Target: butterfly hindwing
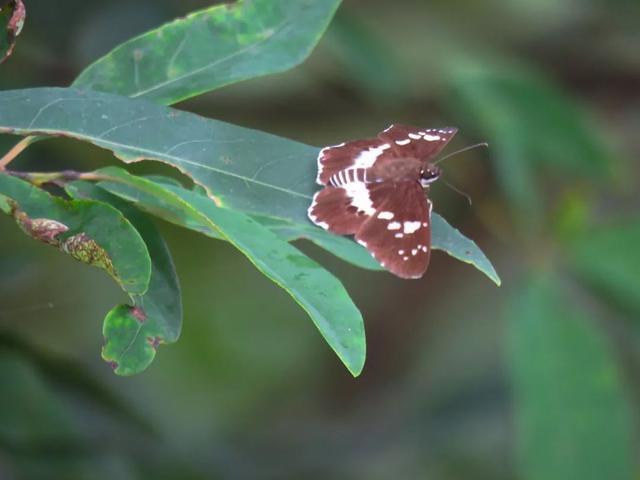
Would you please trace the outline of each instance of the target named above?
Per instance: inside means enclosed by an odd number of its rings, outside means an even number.
[[[324,188],[315,194],[311,205],[308,210],[308,215],[312,221],[321,227],[334,233],[341,235],[355,234],[369,215],[373,213],[373,208],[368,205],[367,200],[363,196],[366,192],[367,188],[364,183],[349,185],[350,189],[330,186]]]
[[[425,196],[421,185],[416,181],[406,181],[397,183],[387,182],[371,185],[369,190],[373,204],[377,206],[375,213],[367,217],[356,234],[355,239],[368,249],[374,257],[383,267],[402,278],[419,278],[425,273],[429,262],[431,246],[431,203]]]

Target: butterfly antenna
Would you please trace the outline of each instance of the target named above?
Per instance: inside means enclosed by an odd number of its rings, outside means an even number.
[[[434,166],[446,159],[457,154],[462,153],[469,150],[480,147],[487,147],[488,149],[488,144],[489,143],[483,142],[472,145],[463,148],[448,154],[434,162]]]
[[[442,177],[441,178],[441,179],[445,185],[446,185],[451,189],[457,193],[465,197],[470,206],[472,206],[472,200],[470,196],[465,192],[459,189]]]

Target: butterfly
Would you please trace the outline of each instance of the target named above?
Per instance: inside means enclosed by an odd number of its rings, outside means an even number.
[[[317,183],[325,187],[314,195],[312,203],[308,210],[308,216],[318,226],[339,235],[354,235],[356,241],[365,247],[384,268],[401,278],[420,278],[427,270],[431,252],[431,219],[432,203],[427,194],[430,185],[440,177],[441,171],[434,160],[457,132],[457,128],[422,129],[405,125],[393,124],[374,138],[357,140],[323,148],[319,153]]]

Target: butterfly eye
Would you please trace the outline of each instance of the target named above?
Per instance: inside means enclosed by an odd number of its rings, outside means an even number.
[[[432,169],[429,168],[422,170],[421,175],[422,179],[428,180],[438,176],[438,172]]]

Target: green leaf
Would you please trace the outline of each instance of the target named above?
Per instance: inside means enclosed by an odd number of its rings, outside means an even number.
[[[572,267],[585,282],[623,308],[636,312],[640,312],[640,298],[638,291],[640,280],[640,219],[635,218],[617,220],[594,228],[590,228],[567,242],[566,251]]]
[[[140,100],[96,92],[80,92],[73,89],[44,88],[0,92],[0,132],[24,134],[65,135],[89,142],[112,151],[126,163],[152,159],[167,163],[181,170],[207,189],[221,205],[249,212],[288,219],[307,224],[306,210],[315,186],[315,172],[318,149],[273,135],[236,126]]]
[[[143,214],[122,200],[89,183],[83,182],[74,182],[67,186],[67,191],[75,197],[90,198],[117,208],[135,227],[143,237],[152,259],[152,267],[149,287],[145,295],[136,295],[132,297],[134,305],[120,305],[111,310],[105,318],[103,329],[105,343],[101,354],[118,375],[131,375],[139,373],[146,369],[154,359],[158,346],[175,342],[180,334],[182,322],[182,307],[179,283],[170,253],[164,241],[151,221]]]
[[[179,192],[185,189],[178,184],[163,179],[135,176],[118,167],[107,167],[94,172],[97,176],[111,179],[111,181],[100,181],[99,185],[110,192],[136,204],[138,208],[178,225],[188,228],[214,238],[221,238],[217,229],[213,228],[209,220],[181,198]],[[291,241],[304,238],[309,240],[337,256],[362,268],[381,270],[380,266],[362,246],[344,237],[333,235],[311,225],[303,225],[277,218],[253,215],[253,219],[286,241]]]
[[[634,476],[634,455],[632,445],[632,418],[613,356],[602,333],[595,328],[587,313],[575,305],[575,300],[552,275],[535,277],[512,299],[508,319],[510,323],[509,348],[514,396],[520,472],[523,480],[565,480],[569,479],[592,480],[631,480]]]
[[[92,172],[99,179],[103,179],[97,183],[103,189],[127,201],[135,204],[138,208],[174,224],[182,226],[217,239],[222,238],[217,229],[200,213],[178,195],[171,191],[171,188],[186,190],[182,186],[170,183],[164,180],[160,181],[154,178],[136,176],[119,167],[106,167]]]
[[[432,215],[432,224],[433,234],[432,245],[433,249],[443,250],[451,256],[459,260],[472,265],[486,275],[497,285],[501,286],[501,280],[491,263],[479,248],[476,243],[466,237],[456,229],[449,225],[444,218],[434,212]]]
[[[22,0],[6,0],[0,3],[0,64],[4,61],[11,55],[15,45],[16,39],[23,27],[26,16],[26,10]]]
[[[302,224],[274,218],[254,215],[252,218],[285,240],[290,241],[301,239],[306,239],[338,257],[361,268],[377,271],[384,270],[365,248],[349,238],[336,235],[308,224]]]
[[[170,104],[240,81],[290,69],[307,58],[321,37],[341,0],[316,0],[309,2],[282,0],[244,0],[231,4],[218,5],[189,15],[126,42],[87,68],[74,82],[74,86],[93,90],[116,93],[132,97],[143,97],[159,103]]]
[[[110,177],[115,181],[102,181],[99,185],[111,192],[137,204],[139,208],[172,222],[216,238],[220,237],[217,232],[210,229],[207,222],[203,222],[200,214],[180,199],[182,188],[174,183],[155,184],[148,179],[137,177],[117,167],[109,167],[95,171],[98,176]],[[307,224],[299,224],[277,218],[254,215],[253,219],[285,240],[289,241],[305,238],[337,256],[362,268],[377,270],[383,270],[363,247],[347,238],[331,234],[323,230]],[[434,230],[440,233],[434,241],[433,249],[444,249],[453,257],[475,266],[499,286],[502,282],[490,262],[474,242],[465,237],[457,230],[452,227],[439,214],[433,214],[432,223]]]
[[[359,375],[363,367],[365,358],[365,345],[364,328],[361,314],[352,302],[340,281],[315,262],[281,239],[248,216],[226,209],[216,207],[210,199],[195,192],[174,189],[174,193],[179,193],[181,197],[209,219],[226,239],[235,246],[264,274],[289,293],[309,315],[325,339],[354,376]]]
[[[148,288],[151,269],[151,260],[144,242],[134,227],[115,209],[107,205],[85,200],[69,201],[56,197],[18,178],[0,173],[0,209],[13,216],[25,233],[35,239],[58,249],[85,263],[104,269],[120,286],[126,292],[133,295],[144,293]]]
[[[147,179],[133,176],[119,168],[106,168],[95,172],[126,183],[107,181],[100,182],[100,186],[134,203],[139,207],[155,214],[164,211],[163,218],[178,224],[216,238],[220,236],[234,245],[263,273],[290,294],[307,312],[326,340],[353,374],[358,375],[362,369],[365,357],[364,328],[361,315],[338,280],[310,259],[252,218],[229,210],[216,207],[209,198],[198,193],[168,184],[157,184]]]
[[[311,226],[306,213],[313,194],[319,187],[315,184],[316,160],[319,149],[269,134],[236,126],[150,103],[97,92],[79,92],[73,89],[44,88],[0,92],[0,132],[28,135],[32,134],[63,135],[86,141],[110,150],[125,162],[153,159],[170,164],[187,174],[207,190],[218,205],[257,215],[279,218],[298,225]],[[451,239],[459,239],[459,235],[445,222],[436,221],[432,233],[432,247],[472,263],[496,281],[496,277],[483,264],[484,260],[475,254],[476,247],[467,254],[466,244],[461,250],[458,242],[450,243]]]

